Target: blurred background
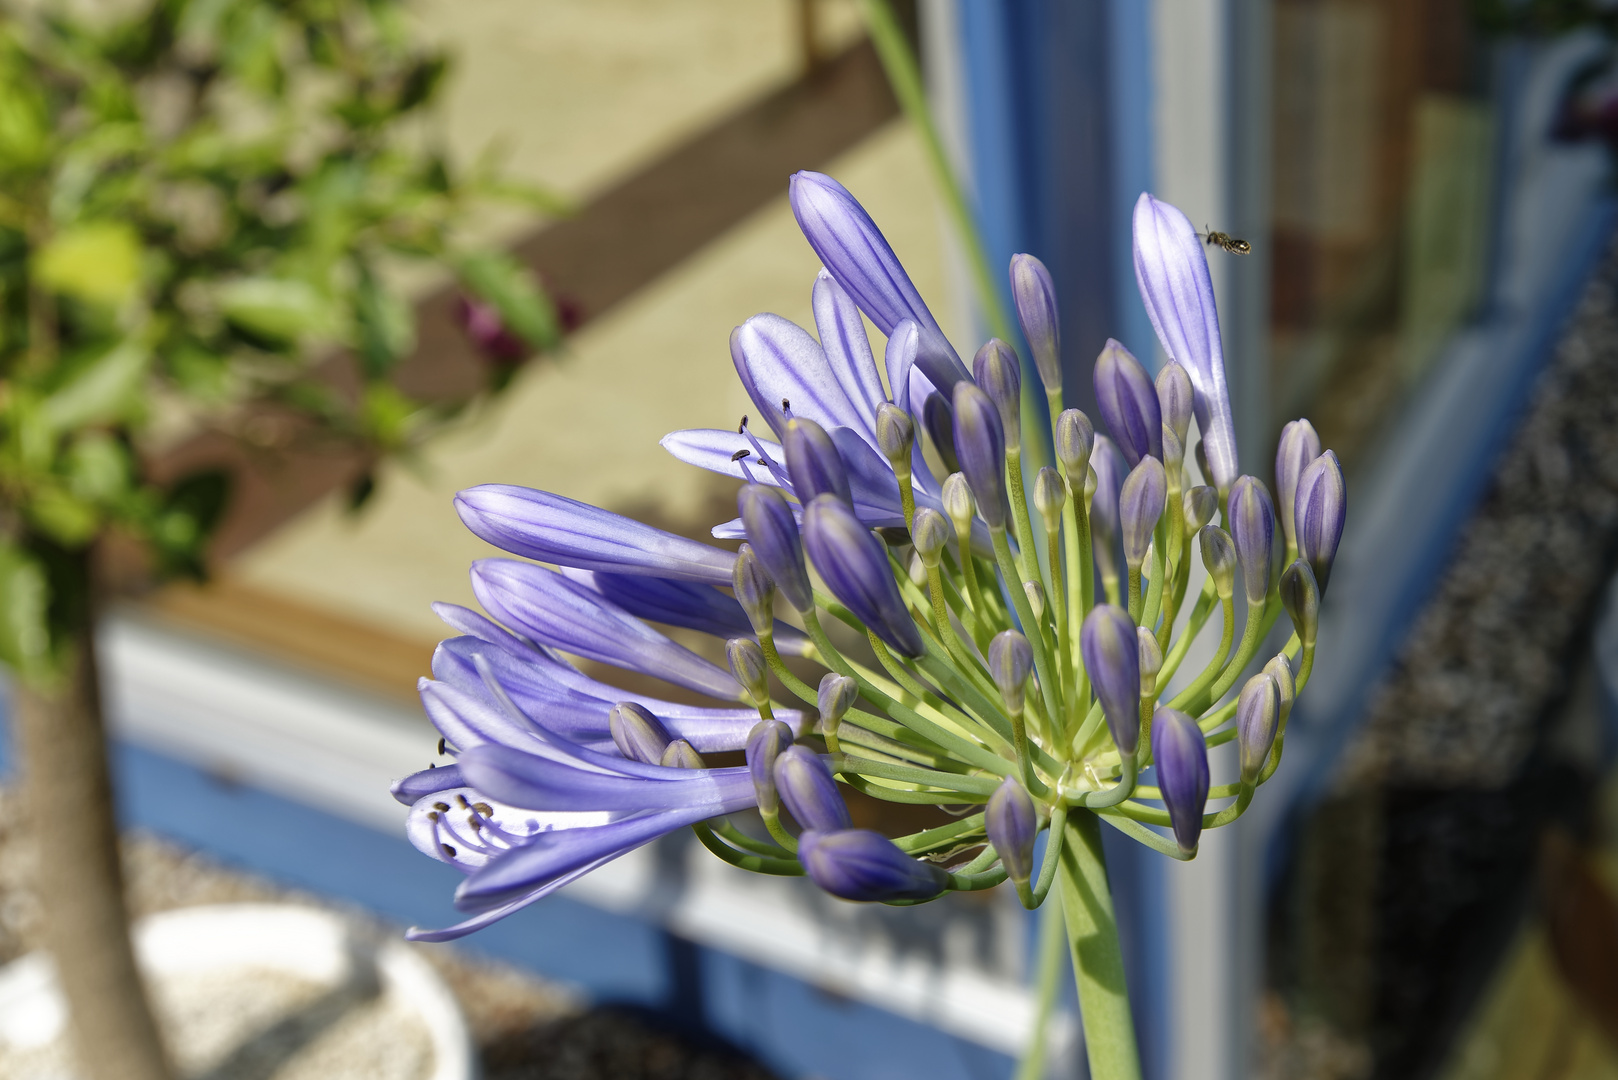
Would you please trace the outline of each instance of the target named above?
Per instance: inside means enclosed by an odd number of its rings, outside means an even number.
[[[1618,144],[1618,79],[1610,5],[1590,0],[910,0],[894,6],[920,57],[934,114],[995,266],[1026,250],[1050,266],[1061,295],[1070,401],[1085,408],[1091,362],[1109,335],[1154,366],[1160,354],[1133,285],[1128,212],[1142,189],[1253,245],[1250,256],[1211,255],[1245,469],[1265,478],[1281,424],[1307,415],[1348,469],[1351,510],[1311,690],[1294,715],[1285,765],[1242,821],[1209,837],[1194,864],[1170,864],[1130,844],[1110,849],[1147,1075],[1153,1080],[1618,1078],[1618,616],[1606,600],[1618,557],[1618,281],[1612,155]],[[759,310],[807,323],[815,261],[786,206],[786,177],[804,167],[832,173],[864,202],[963,352],[988,335],[919,137],[901,116],[853,0],[415,0],[409,30],[455,59],[428,131],[466,162],[496,144],[510,174],[556,195],[559,212],[504,209],[478,219],[479,236],[531,267],[568,331],[561,346],[528,360],[468,331],[456,288],[427,275],[407,282],[416,300],[415,388],[454,390],[478,364],[512,364],[509,387],[406,459],[381,466],[335,453],[271,464],[200,438],[171,440],[154,468],[222,460],[237,479],[211,552],[212,581],[129,595],[105,614],[102,641],[133,902],[140,913],[207,901],[294,895],[396,924],[445,924],[454,874],[409,849],[387,783],[432,759],[435,737],[413,698],[441,629],[430,601],[473,602],[466,566],[487,553],[449,507],[455,490],[489,480],[548,489],[697,537],[734,512],[731,484],[673,461],[656,443],[668,430],[732,425],[747,405],[726,353],[729,328]],[[425,947],[459,996],[488,1077],[1006,1077],[1028,1037],[1030,922],[1006,890],[900,911],[855,909],[786,880],[743,876],[675,838],[629,857],[456,947]],[[41,909],[14,814],[0,814],[0,960],[29,948]],[[1050,1076],[1084,1075],[1072,1003],[1053,1028]]]

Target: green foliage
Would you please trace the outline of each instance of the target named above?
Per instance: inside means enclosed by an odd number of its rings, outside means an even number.
[[[415,343],[414,310],[389,283],[408,262],[440,263],[500,313],[514,333],[537,350],[557,343],[556,312],[526,270],[505,255],[471,249],[460,237],[461,223],[480,200],[495,198],[543,205],[546,196],[507,182],[482,163],[463,175],[423,142],[421,122],[449,71],[446,56],[409,40],[399,0],[153,0],[85,14],[94,5],[0,1],[0,664],[33,673],[50,653],[50,612],[62,591],[37,552],[82,550],[113,530],[141,542],[162,573],[201,574],[209,535],[230,499],[227,477],[213,471],[158,485],[141,462],[153,452],[150,424],[156,416],[224,427],[269,407],[303,438],[348,445],[366,460],[409,451],[464,404],[414,401],[389,380]],[[354,379],[334,379],[325,360],[339,350],[354,356]],[[487,389],[497,389],[510,373],[491,367]],[[351,494],[356,506],[371,494],[368,479]]]

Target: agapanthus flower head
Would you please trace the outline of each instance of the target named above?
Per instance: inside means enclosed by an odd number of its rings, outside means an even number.
[[[1011,881],[1025,883],[1032,877],[1035,840],[1038,832],[1037,808],[1025,787],[1016,778],[1007,777],[990,797],[985,814],[986,836],[997,851]]]
[[[1299,479],[1295,500],[1298,553],[1309,563],[1322,594],[1324,593],[1346,520],[1346,488],[1341,467],[1334,452],[1327,450],[1304,470]]]
[[[1150,376],[1136,358],[1118,341],[1109,338],[1094,365],[1094,384],[1098,408],[1111,436],[1132,468],[1147,455],[1161,459],[1161,431],[1163,420],[1156,390]]]
[[[795,745],[782,750],[775,760],[774,769],[776,788],[787,809],[803,829],[835,830],[851,828],[852,822],[833,775],[823,760],[803,745]]]
[[[841,898],[856,901],[925,900],[940,895],[948,885],[948,874],[941,867],[909,857],[889,839],[874,831],[861,829],[843,829],[835,831],[808,830],[799,839],[799,857],[809,877],[823,890]]]
[[[1021,418],[1021,366],[1014,350],[1006,343],[998,339],[992,339],[978,350],[973,361],[974,378],[978,386],[995,404],[999,412],[1005,443],[1008,452],[1020,449]]]
[[[980,514],[992,529],[1005,527],[1009,510],[1005,479],[1006,461],[1006,444],[997,406],[984,391],[972,383],[964,381],[956,384],[953,403],[954,423],[953,431],[956,454]]]
[[[1096,437],[1093,426],[1088,416],[1079,409],[1067,409],[1058,415],[1054,432],[1056,455],[1070,481],[1082,487],[1087,472]]]

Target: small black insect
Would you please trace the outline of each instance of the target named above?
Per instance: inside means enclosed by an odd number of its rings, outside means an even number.
[[[1196,234],[1205,240],[1207,245],[1217,247],[1231,254],[1240,255],[1249,254],[1252,249],[1251,244],[1245,240],[1233,237],[1227,233],[1210,230],[1205,225],[1205,232]]]

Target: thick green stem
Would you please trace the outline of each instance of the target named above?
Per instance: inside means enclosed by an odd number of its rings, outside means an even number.
[[[1061,853],[1061,900],[1077,988],[1092,1080],[1139,1080],[1141,1075],[1121,950],[1103,853],[1098,817],[1089,811],[1072,811],[1066,825],[1068,834]]]

